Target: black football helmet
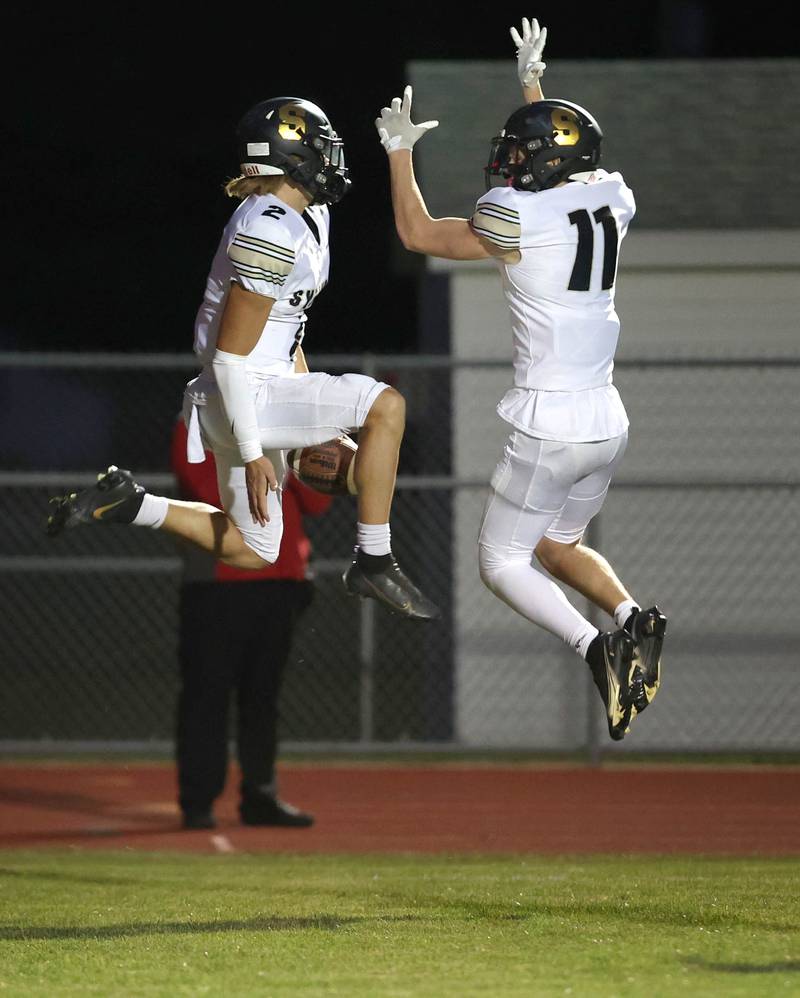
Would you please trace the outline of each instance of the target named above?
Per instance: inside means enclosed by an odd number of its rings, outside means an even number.
[[[496,184],[491,178],[502,177],[506,183],[521,191],[540,191],[554,186],[575,173],[592,170],[599,163],[602,132],[594,118],[584,108],[568,101],[551,99],[532,103],[517,110],[509,117],[501,134],[493,138],[489,161],[485,171],[488,189]]]
[[[314,204],[332,204],[341,200],[351,184],[345,164],[343,143],[334,130],[326,115],[317,105],[300,98],[280,97],[262,101],[247,111],[237,126],[240,166],[243,176],[274,175],[285,174],[311,195]]]

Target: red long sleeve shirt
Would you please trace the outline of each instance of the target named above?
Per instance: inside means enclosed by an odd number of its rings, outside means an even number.
[[[316,492],[301,483],[290,473],[286,477],[282,503],[284,526],[279,558],[274,564],[258,570],[244,570],[231,567],[207,555],[199,559],[193,555],[191,562],[191,574],[194,579],[204,578],[222,581],[249,581],[267,579],[302,580],[306,578],[311,546],[303,528],[302,515],[319,516],[327,511],[332,501],[331,497]],[[213,454],[207,450],[205,462],[198,464],[189,463],[186,456],[187,431],[182,419],[176,422],[171,444],[171,467],[178,481],[182,498],[193,501],[201,501],[222,508],[217,485],[216,468]]]

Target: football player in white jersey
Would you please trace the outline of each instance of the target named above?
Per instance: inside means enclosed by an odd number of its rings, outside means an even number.
[[[348,432],[360,433],[354,473],[358,492],[357,552],[343,579],[348,594],[376,598],[394,612],[416,619],[435,619],[439,610],[405,576],[391,553],[389,520],[399,449],[404,430],[405,402],[396,390],[361,374],[309,373],[302,347],[307,310],[329,279],[329,205],[339,202],[350,186],[342,142],[319,106],[299,98],[282,97],[259,102],[244,115],[237,128],[241,176],[227,184],[227,193],[242,200],[225,229],[213,261],[195,326],[194,349],[203,365],[202,374],[187,385],[184,412],[189,430],[189,461],[202,462],[206,445],[214,451],[224,512],[203,504],[180,502],[144,492],[129,473],[112,466],[91,489],[57,499],[47,527],[51,536],[79,523],[128,522],[173,532],[239,569],[259,568],[278,559],[282,531],[281,496],[286,450],[318,444]]]
[[[472,219],[431,218],[416,183],[412,163],[412,145],[439,122],[411,123],[411,87],[382,110],[375,124],[389,158],[394,216],[399,236],[408,250],[455,260],[495,259],[512,321],[515,381],[496,410],[511,429],[504,453],[493,474],[479,538],[479,569],[485,585],[517,612],[561,638],[587,661],[605,706],[610,737],[623,739],[631,720],[648,706],[659,688],[661,651],[667,618],[655,607],[642,611],[603,556],[580,543],[590,519],[599,512],[627,442],[628,418],[611,376],[620,323],[613,306],[618,250],[635,210],[634,197],[620,174],[598,169],[602,132],[588,111],[566,100],[544,100],[540,85],[546,29],[524,19],[521,34],[511,29],[518,52],[518,72],[527,104],[511,115],[493,144],[487,169],[487,193],[479,198]],[[534,554],[543,568],[609,613],[619,629],[602,633],[571,605],[557,585],[531,565]]]

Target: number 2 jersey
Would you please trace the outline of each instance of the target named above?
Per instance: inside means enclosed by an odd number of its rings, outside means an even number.
[[[521,259],[513,265],[498,259],[506,302],[510,310],[514,350],[514,385],[499,403],[497,413],[513,426],[535,437],[573,442],[607,439],[624,434],[629,423],[621,400],[611,380],[620,324],[614,305],[614,291],[619,245],[636,210],[633,195],[620,174],[600,170],[573,176],[566,185],[538,192],[522,192],[509,187],[494,188],[480,198],[470,224],[477,235],[508,251],[519,250]]]
[[[213,381],[211,362],[216,349],[219,326],[231,284],[235,282],[248,291],[275,299],[268,318],[257,344],[247,358],[247,370],[255,379],[267,375],[286,375],[294,372],[294,354],[303,337],[307,309],[327,282],[329,270],[329,214],[327,206],[311,206],[301,214],[273,195],[251,195],[237,207],[225,228],[210,270],[202,303],[196,316],[194,350],[205,366],[196,389],[208,388]]]

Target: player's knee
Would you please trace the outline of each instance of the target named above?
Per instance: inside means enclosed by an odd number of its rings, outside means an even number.
[[[479,544],[479,549],[478,564],[480,577],[485,586],[492,592],[496,592],[496,581],[498,574],[507,562],[495,550],[483,544]]]
[[[281,536],[275,537],[272,531],[263,536],[251,534],[243,535],[244,542],[241,551],[237,553],[235,567],[247,570],[258,570],[268,567],[276,562],[279,556]]]
[[[229,566],[240,570],[249,571],[257,571],[269,567],[278,557],[264,557],[249,547],[245,546],[242,550],[234,555],[223,557],[221,560]]]
[[[580,539],[567,543],[558,542],[544,536],[535,547],[535,554],[541,566],[550,574],[556,574],[577,545]]]
[[[404,398],[400,392],[393,388],[387,387],[380,393],[370,409],[367,419],[367,423],[380,423],[387,428],[402,433],[405,426],[406,403]]]

